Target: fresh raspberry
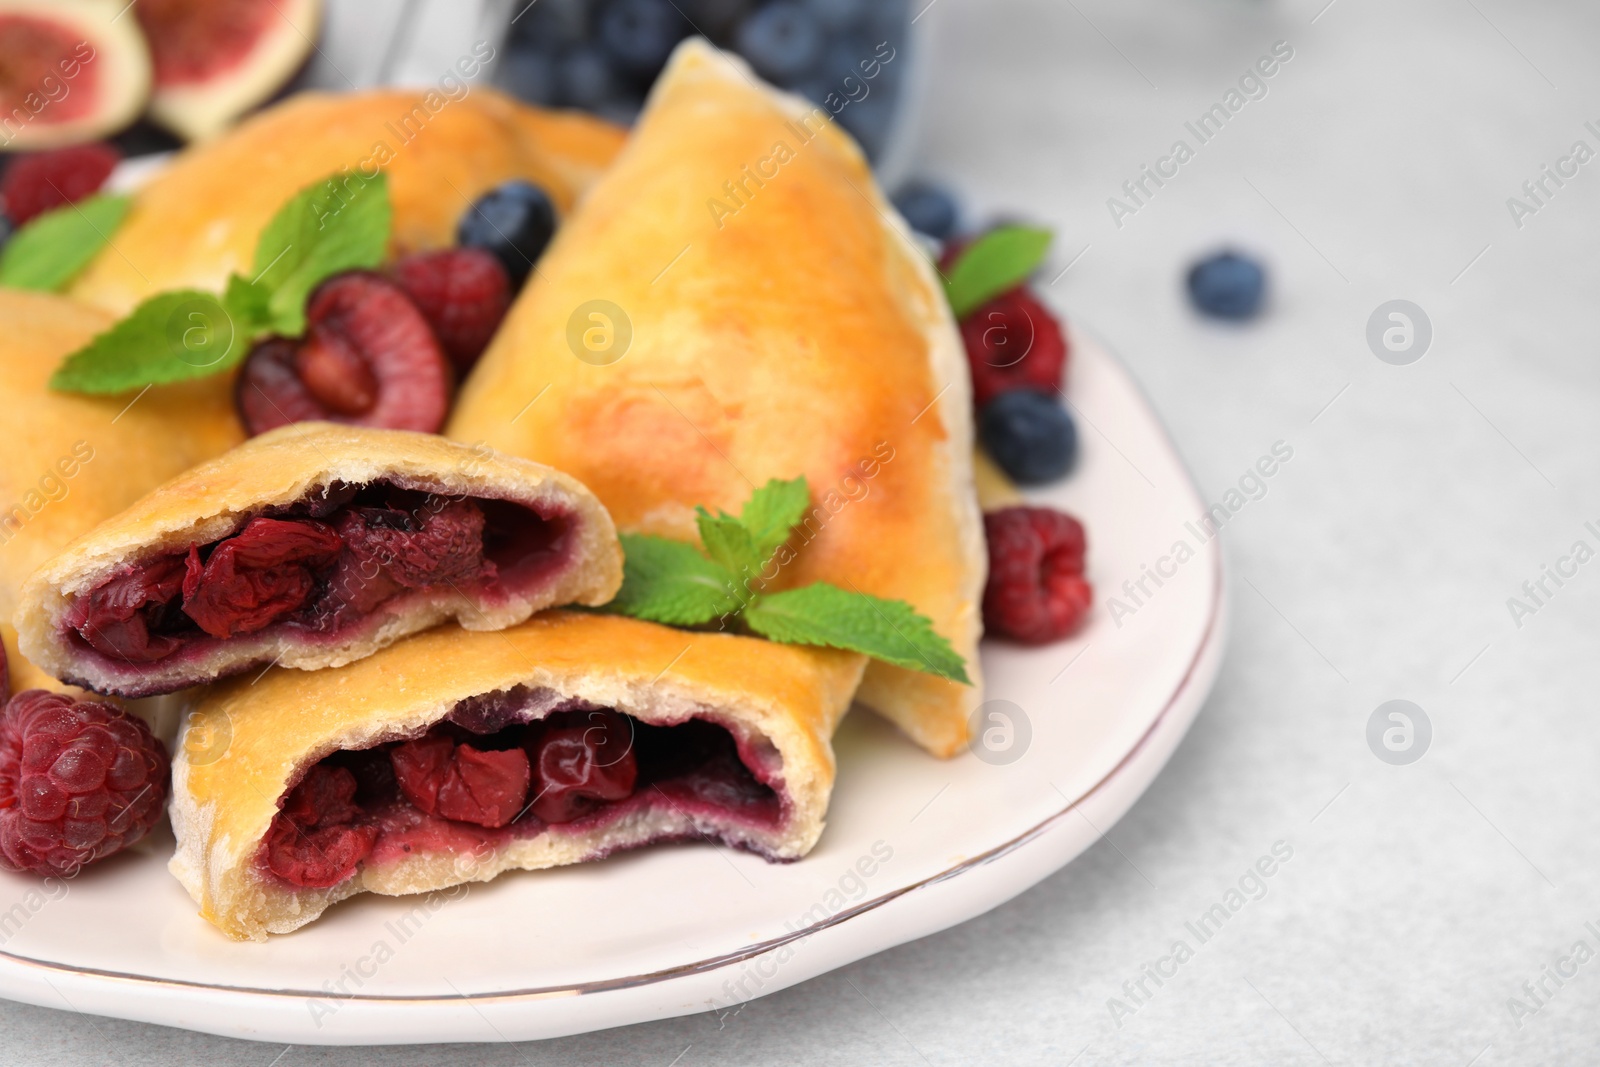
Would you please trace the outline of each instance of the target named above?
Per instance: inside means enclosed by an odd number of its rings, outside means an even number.
[[[990,300],[969,314],[960,325],[973,381],[975,406],[980,408],[1002,393],[1025,387],[1052,395],[1062,384],[1068,353],[1067,343],[1057,319],[1026,287],[1018,287]]]
[[[358,782],[350,770],[324,763],[314,765],[303,780],[289,793],[269,829],[263,846],[265,867],[295,886],[326,888],[344,882],[371,851],[379,833],[377,826],[353,824],[362,812],[354,802]]]
[[[169,757],[165,747],[144,722],[111,705],[41,690],[27,690],[12,698],[0,714],[0,869],[69,877],[88,864],[115,853],[143,838],[161,817],[168,791]]]
[[[1084,576],[1086,542],[1083,527],[1074,517],[1048,507],[1012,506],[984,515],[989,557],[989,574],[983,602],[984,622],[989,631],[1029,644],[1044,644],[1068,635],[1085,617],[1092,601],[1092,588]]]
[[[463,376],[473,366],[491,340],[511,303],[510,283],[505,269],[494,255],[481,248],[461,247],[406,256],[393,267],[394,276],[431,326],[441,346]]]
[[[0,179],[0,196],[4,199],[6,216],[19,227],[41,213],[64,204],[77,202],[98,191],[121,160],[121,154],[115,147],[102,143],[94,143],[15,157]]]
[[[452,388],[452,368],[428,322],[398,283],[373,272],[351,271],[326,279],[311,293],[306,306],[308,329],[304,340],[268,336],[253,347],[236,382],[235,398],[244,426],[252,436],[292,422],[319,420],[431,433],[439,431],[448,412]]]

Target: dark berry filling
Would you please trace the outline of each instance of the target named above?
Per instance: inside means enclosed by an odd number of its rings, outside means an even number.
[[[111,660],[134,664],[163,661],[183,650],[280,626],[307,636],[335,637],[388,604],[410,594],[447,588],[486,597],[530,588],[566,561],[572,521],[564,514],[543,515],[510,501],[442,496],[381,482],[360,486],[337,483],[300,503],[253,516],[227,537],[127,567],[76,600],[66,620],[75,641]]]
[[[768,829],[779,825],[784,814],[777,760],[758,747],[741,744],[727,728],[697,717],[671,725],[651,725],[616,711],[520,687],[460,702],[449,717],[417,736],[366,749],[336,752],[319,762],[287,793],[261,847],[258,865],[294,886],[323,887],[339,884],[364,865],[386,865],[416,853],[451,853],[467,863],[499,844],[548,832],[587,831],[632,813],[660,807],[704,821],[713,817]]]

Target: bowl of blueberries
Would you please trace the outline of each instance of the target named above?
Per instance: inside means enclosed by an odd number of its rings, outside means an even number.
[[[496,79],[501,88],[533,104],[586,110],[626,126],[634,121],[649,89],[676,44],[695,33],[742,56],[763,78],[825,107],[858,140],[888,187],[899,182],[909,161],[920,68],[917,41],[926,31],[932,12],[925,0],[540,0],[515,14],[507,30]]]

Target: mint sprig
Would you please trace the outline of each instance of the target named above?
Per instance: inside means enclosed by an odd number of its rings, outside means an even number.
[[[1043,260],[1051,240],[1051,231],[1030,227],[1012,225],[999,227],[983,235],[966,248],[951,268],[945,279],[946,294],[955,318],[960,321],[986,302],[1026,281]]]
[[[253,267],[255,284],[266,289],[272,331],[292,337],[305,331],[305,298],[325,278],[348,270],[377,267],[384,259],[392,222],[392,209],[385,174],[370,180],[352,179],[347,187],[335,177],[302,190],[275,214],[259,236]]]
[[[948,641],[933,631],[930,621],[903,601],[882,599],[822,582],[805,587],[759,597],[744,612],[743,619],[751,630],[774,641],[847,648],[901,667],[922,671],[970,684],[962,658],[954,652]]]
[[[306,298],[319,282],[342,271],[379,266],[386,255],[392,218],[387,179],[382,173],[372,179],[330,178],[302,189],[273,216],[258,239],[252,280],[234,273],[220,295],[192,289],[161,293],[144,301],[128,316],[68,356],[49,381],[53,390],[107,395],[213,375],[238,365],[259,337],[270,332],[292,336],[304,333]]]
[[[777,642],[854,650],[893,664],[970,684],[963,660],[911,605],[822,582],[777,593],[756,592],[760,576],[803,518],[811,500],[804,476],[788,481],[773,479],[754,493],[738,517],[696,509],[703,552],[688,543],[650,535],[624,534],[621,539],[625,555],[623,586],[608,610],[669,625],[696,626],[722,620]]]
[[[160,294],[143,302],[129,315],[68,356],[49,381],[52,389],[110,394],[209,374],[237,362],[248,343],[233,328],[231,317],[218,297],[198,290],[182,290]]]
[[[11,237],[0,254],[0,286],[47,292],[59,290],[76,276],[108,242],[111,234],[120,225],[130,205],[130,198],[123,196],[96,195],[44,212],[30,220]]]
[[[670,625],[693,626],[738,613],[741,606],[727,570],[704,556],[689,543],[646,535],[622,534],[620,538],[624,552],[624,582],[617,596],[608,606],[613,611]]]

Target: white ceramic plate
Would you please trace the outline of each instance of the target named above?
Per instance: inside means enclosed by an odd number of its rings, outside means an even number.
[[[165,869],[170,833],[60,884],[0,874],[0,996],[42,1005],[271,1041],[334,1044],[514,1040],[549,1037],[731,1006],[978,915],[1030,887],[1077,856],[1132,805],[1176,746],[1212,683],[1225,627],[1221,552],[1196,535],[1203,504],[1158,422],[1121,367],[1090,339],[1076,334],[1069,392],[1080,419],[1081,457],[1074,476],[1039,497],[1085,519],[1098,602],[1091,623],[1072,641],[1031,651],[991,641],[982,650],[989,699],[1012,702],[1011,727],[991,718],[985,735],[997,751],[938,762],[867,712],[853,712],[838,735],[839,774],[826,833],[813,854],[796,864],[770,865],[754,856],[707,845],[662,846],[556,871],[506,875],[491,883],[418,898],[360,897],[332,908],[320,922],[266,944],[232,943],[196,916],[193,903]],[[1119,591],[1182,539],[1194,552],[1158,585],[1146,577],[1139,605]],[[1114,622],[1106,607],[1114,593],[1136,610]]]

